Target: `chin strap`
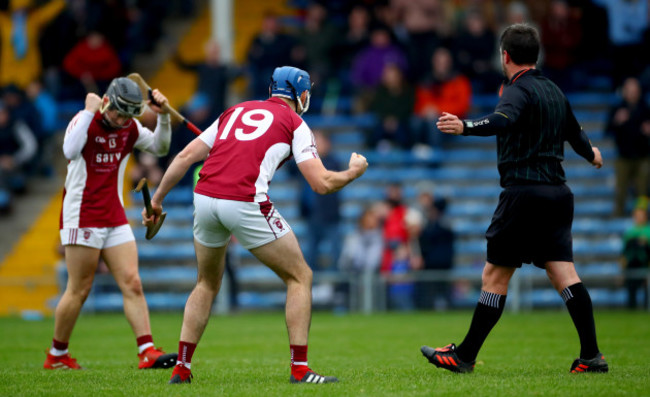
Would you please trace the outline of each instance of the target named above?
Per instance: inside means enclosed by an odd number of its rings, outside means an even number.
[[[110,100],[108,101],[104,101],[104,98],[107,96],[103,96],[105,97],[102,97],[102,102],[100,106],[99,110],[101,114],[104,114],[106,110],[110,107]]]
[[[296,113],[300,115],[304,114],[309,108],[310,104],[310,92],[307,90],[306,100],[304,104],[303,103],[300,98],[300,97],[291,83],[287,80],[286,79],[286,83],[291,89],[292,94],[295,99],[294,102],[295,100]]]

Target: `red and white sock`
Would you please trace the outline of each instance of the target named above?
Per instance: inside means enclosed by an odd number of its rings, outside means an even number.
[[[153,342],[152,335],[144,335],[139,337],[138,337],[136,341],[138,346],[139,354],[142,354],[147,348],[152,347],[154,346]]]
[[[196,348],[197,344],[187,342],[179,341],[179,349],[177,361],[177,365],[184,365],[187,369],[191,369],[191,363],[192,357]]]
[[[297,380],[301,380],[304,376],[310,369],[308,366],[307,355],[308,345],[290,345],[291,357],[291,373]]]
[[[64,342],[58,341],[55,339],[53,339],[51,348],[49,352],[50,355],[55,356],[62,356],[68,353],[68,342]]]

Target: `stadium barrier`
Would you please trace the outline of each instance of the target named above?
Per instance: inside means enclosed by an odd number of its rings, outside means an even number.
[[[412,295],[417,283],[449,283],[451,293],[448,308],[473,308],[480,294],[481,272],[478,268],[465,267],[451,270],[428,270],[414,271],[401,274],[378,274],[374,272],[347,273],[341,272],[314,272],[313,302],[315,310],[326,309],[367,314],[400,309],[391,304],[392,295],[396,290]],[[561,297],[551,286],[543,270],[528,266],[515,272],[509,286],[507,309],[514,313],[541,308],[560,308],[564,306]],[[155,279],[154,272],[142,278],[148,303],[152,311],[182,311],[196,279],[196,269],[186,268],[181,270],[158,272],[163,277]],[[650,269],[632,269],[614,274],[609,270],[595,272],[585,272],[580,276],[589,290],[595,307],[626,307],[627,293],[623,286],[623,278],[645,280],[650,286]],[[238,293],[240,308],[246,310],[280,309],[284,307],[285,293],[280,281],[276,278],[261,277],[252,281],[261,287],[257,290],[251,289]],[[110,274],[98,274],[84,308],[84,312],[122,311],[122,296]],[[230,288],[228,278],[224,277],[221,290],[212,309],[215,314],[228,314],[233,310],[228,299]],[[58,277],[60,288],[65,286],[66,276],[64,268]],[[0,280],[0,286],[6,285],[9,280]],[[464,293],[456,293],[460,286],[464,288]],[[650,309],[650,296],[646,296],[647,305]],[[49,302],[54,307],[56,299]],[[415,306],[405,309],[413,310]]]

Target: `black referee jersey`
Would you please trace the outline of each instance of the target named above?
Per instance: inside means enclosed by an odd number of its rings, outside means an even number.
[[[463,134],[484,136],[497,135],[498,168],[500,175],[500,183],[503,187],[526,184],[561,184],[567,180],[560,162],[564,159],[564,142],[568,141],[576,152],[590,162],[595,158],[589,140],[576,119],[566,97],[558,87],[538,70],[530,68],[519,71],[504,85],[499,102],[493,114],[476,120],[466,120]]]

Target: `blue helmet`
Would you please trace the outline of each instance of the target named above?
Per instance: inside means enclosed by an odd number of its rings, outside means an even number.
[[[293,100],[296,104],[296,112],[301,115],[308,110],[310,102],[310,92],[312,85],[309,74],[303,70],[293,67],[285,66],[275,68],[271,78],[271,83],[269,88],[271,96],[277,96],[287,98]],[[307,90],[307,95],[304,104],[301,98],[301,94]]]

